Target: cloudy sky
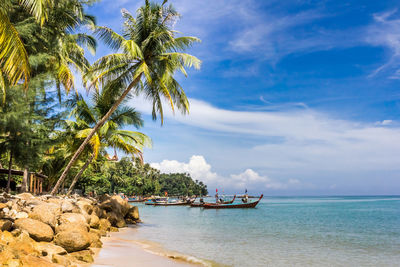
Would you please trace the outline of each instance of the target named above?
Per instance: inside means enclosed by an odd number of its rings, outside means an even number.
[[[212,193],[216,188],[227,193],[243,192],[246,187],[250,193],[275,195],[400,194],[400,4],[396,1],[323,1],[301,0],[273,1],[237,0],[169,0],[182,15],[175,28],[185,34],[199,37],[203,42],[189,51],[203,61],[201,71],[189,71],[189,78],[180,80],[191,102],[190,116],[168,113],[164,126],[151,120],[149,104],[138,98],[131,99],[130,104],[142,112],[145,119],[145,127],[141,130],[153,138],[153,148],[145,151],[145,160],[165,172],[188,172],[196,179],[204,181]],[[120,11],[123,7],[133,13],[145,1],[127,0],[104,0],[88,10],[97,16],[99,25],[108,25],[118,31],[122,28]],[[100,45],[98,55],[110,52]]]

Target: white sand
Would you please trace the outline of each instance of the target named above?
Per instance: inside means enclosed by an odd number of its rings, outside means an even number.
[[[127,229],[117,233],[111,233],[111,237],[102,238],[103,246],[96,257],[92,267],[102,267],[106,266],[121,267],[139,266],[154,267],[165,267],[184,266],[188,267],[199,266],[180,261],[175,260],[146,251],[143,247],[129,240],[123,238],[123,233],[133,229]]]

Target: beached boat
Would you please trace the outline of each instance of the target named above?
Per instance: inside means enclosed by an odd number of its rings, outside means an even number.
[[[200,203],[193,203],[189,206],[194,207],[203,207],[205,203],[206,204],[219,204],[217,205],[226,204],[231,204],[235,201],[236,197],[236,195],[234,195],[233,199],[231,201],[227,201],[220,203],[206,203],[208,202]]]
[[[263,197],[263,194],[262,194],[257,201],[248,203],[234,204],[223,204],[207,203],[203,205],[203,208],[208,209],[217,209],[236,208],[255,208],[260,201]]]

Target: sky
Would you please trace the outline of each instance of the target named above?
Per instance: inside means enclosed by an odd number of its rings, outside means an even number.
[[[247,188],[250,194],[281,195],[357,195],[400,194],[400,3],[396,1],[335,1],[288,0],[284,1],[228,0],[168,0],[182,16],[175,26],[176,30],[187,36],[195,36],[203,40],[188,51],[202,60],[201,70],[190,70],[188,78],[178,77],[190,100],[190,114],[186,116],[167,110],[164,125],[151,120],[151,105],[141,97],[133,98],[128,103],[144,114],[145,126],[140,130],[153,138],[153,146],[144,153],[144,160],[164,172],[189,172],[193,178],[206,182],[211,193],[217,188],[226,193],[241,193]],[[96,15],[98,25],[106,25],[118,31],[122,28],[121,9],[125,8],[133,14],[144,1],[128,0],[104,0],[87,9],[89,13]],[[111,52],[100,44],[96,58]]]

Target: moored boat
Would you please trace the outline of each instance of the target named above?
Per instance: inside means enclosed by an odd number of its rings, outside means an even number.
[[[208,209],[216,209],[235,208],[255,208],[260,201],[263,197],[263,194],[262,194],[257,201],[248,203],[234,204],[221,204],[209,203],[205,203],[203,206],[203,208]]]
[[[206,202],[202,203],[201,202],[197,203],[193,203],[189,206],[194,207],[202,207],[206,204],[219,204],[217,205],[226,204],[231,204],[235,201],[236,197],[236,194],[235,194],[232,200],[228,201],[225,201],[221,203],[210,203]]]

